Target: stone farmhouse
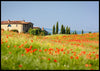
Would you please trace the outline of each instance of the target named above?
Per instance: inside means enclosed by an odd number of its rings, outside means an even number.
[[[25,20],[21,21],[13,21],[7,20],[9,21],[1,21],[1,29],[6,30],[10,30],[8,31],[14,30],[18,30],[19,33],[24,32],[28,32],[29,28],[32,28],[33,30],[33,23],[29,22],[25,22]]]

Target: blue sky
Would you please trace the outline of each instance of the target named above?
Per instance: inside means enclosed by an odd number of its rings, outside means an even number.
[[[30,22],[34,23],[34,26],[37,26],[41,28],[43,27],[48,28],[52,28],[54,24],[56,25],[57,20],[59,24],[59,28],[61,28],[62,23],[66,28],[67,24],[69,26],[71,30],[75,30],[79,31],[83,29],[85,31],[99,31],[99,1],[1,1],[1,21],[7,21],[8,19],[13,20],[25,20],[26,22]]]

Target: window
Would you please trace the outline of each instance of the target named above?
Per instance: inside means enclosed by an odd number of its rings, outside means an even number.
[[[10,23],[8,26],[9,27],[11,27]]]
[[[31,28],[31,25],[30,26]]]

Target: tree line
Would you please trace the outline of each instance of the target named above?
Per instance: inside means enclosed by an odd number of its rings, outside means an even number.
[[[75,31],[71,33],[70,31],[70,27],[67,26],[65,30],[65,27],[62,23],[61,28],[60,34],[77,34],[76,29]],[[58,22],[57,20],[56,27],[55,29],[55,25],[53,25],[53,29],[52,33],[54,34],[58,34],[58,30],[59,30],[58,26]],[[83,28],[81,33],[83,34],[84,33]]]

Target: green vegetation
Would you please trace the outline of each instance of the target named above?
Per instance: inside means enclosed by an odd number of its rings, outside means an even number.
[[[1,70],[99,70],[99,33],[84,34],[76,35],[70,35],[62,34],[56,35],[40,36],[32,35],[21,33],[20,34],[15,32],[3,31],[1,31]],[[32,31],[28,31],[31,33],[32,33]]]

